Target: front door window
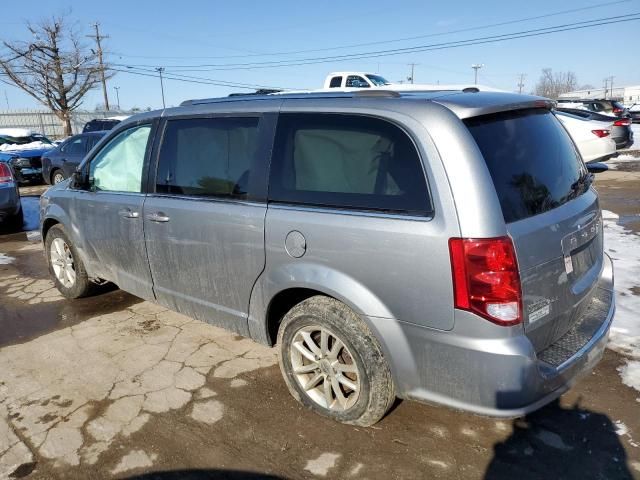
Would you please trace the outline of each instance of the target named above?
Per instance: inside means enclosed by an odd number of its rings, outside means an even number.
[[[141,192],[142,184],[142,173],[145,154],[148,140],[151,129],[151,125],[143,125],[125,130],[112,139],[94,158],[90,166],[90,177],[93,189],[97,191],[126,192],[137,193]]]

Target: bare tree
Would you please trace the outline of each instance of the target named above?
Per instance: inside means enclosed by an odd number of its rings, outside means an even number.
[[[554,73],[551,68],[544,68],[542,72],[541,76],[535,88],[535,94],[553,99],[557,99],[559,95],[576,89],[577,83],[577,79],[575,73],[570,71],[564,72],[558,72]]]
[[[81,105],[83,97],[100,79],[100,67],[95,53],[80,42],[78,34],[66,22],[64,16],[54,16],[35,25],[28,23],[27,28],[34,41],[2,42],[5,50],[0,58],[0,68],[12,83],[52,110],[63,124],[65,135],[71,135],[71,113]]]

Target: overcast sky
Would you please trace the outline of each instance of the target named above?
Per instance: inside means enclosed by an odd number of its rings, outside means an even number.
[[[90,24],[99,20],[103,34],[111,37],[104,41],[110,62],[120,70],[132,66],[152,71],[157,66],[164,66],[168,75],[174,73],[230,82],[292,88],[319,88],[328,72],[336,70],[361,70],[378,72],[392,81],[405,80],[410,71],[409,63],[415,63],[415,81],[429,83],[473,83],[472,63],[483,63],[478,82],[507,90],[517,90],[518,74],[525,73],[525,92],[532,89],[543,67],[575,71],[579,84],[602,86],[604,77],[615,76],[614,86],[640,84],[640,61],[638,57],[639,21],[610,25],[488,44],[373,58],[283,67],[239,69],[219,65],[284,60],[305,59],[434,44],[516,32],[640,12],[640,0],[612,1],[543,0],[520,2],[498,0],[445,2],[410,0],[354,2],[330,1],[313,3],[297,0],[215,2],[203,0],[185,0],[166,2],[143,0],[77,1],[32,0],[5,3],[0,24],[0,39],[5,40],[28,39],[24,22],[71,9],[70,16],[86,34],[92,33]],[[161,106],[160,86],[157,78],[119,72],[108,83],[109,96],[115,104],[115,86],[119,87],[122,108]],[[226,95],[243,89],[165,80],[166,105],[175,105],[186,99]],[[0,108],[38,108],[36,101],[13,87],[0,83]],[[474,28],[574,9],[582,10],[488,28]],[[101,90],[97,89],[87,95],[83,108],[92,109],[103,100]],[[356,44],[361,46],[334,49]]]

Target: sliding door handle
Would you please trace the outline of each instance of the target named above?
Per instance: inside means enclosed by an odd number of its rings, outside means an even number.
[[[147,219],[154,222],[162,223],[169,222],[170,218],[170,217],[166,216],[163,212],[155,212],[155,213],[147,215]]]
[[[118,213],[121,217],[126,218],[139,218],[139,212],[135,211],[133,211],[129,208],[125,208],[118,211]]]

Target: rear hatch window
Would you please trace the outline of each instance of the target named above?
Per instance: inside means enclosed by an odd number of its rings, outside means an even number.
[[[470,118],[466,120],[466,124],[482,152],[494,184],[502,209],[505,222],[509,223],[540,214],[560,206],[584,193],[589,188],[587,171],[571,139],[560,123],[551,112],[545,109],[528,109]]]
[[[603,264],[601,218],[597,195],[589,187],[588,173],[568,134],[555,116],[547,109],[529,109],[478,117],[465,121],[482,153],[495,186],[509,235],[513,241],[518,261],[523,298],[524,325],[526,334],[538,352],[543,352],[573,328],[580,328],[581,322],[591,303]],[[599,325],[589,325],[589,334]],[[571,356],[575,351],[566,353]],[[576,344],[576,350],[582,345]]]

